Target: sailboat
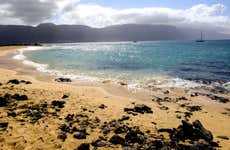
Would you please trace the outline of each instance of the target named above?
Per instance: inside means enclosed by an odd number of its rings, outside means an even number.
[[[198,41],[197,39],[196,42],[205,42],[205,40],[203,40],[203,32],[201,32],[201,37]]]

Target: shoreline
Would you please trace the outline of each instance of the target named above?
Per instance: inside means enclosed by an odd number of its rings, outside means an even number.
[[[162,88],[152,92],[151,94],[145,97],[145,93],[139,95],[134,93],[128,92],[126,88],[121,86],[108,85],[100,86],[93,83],[83,84],[73,84],[57,83],[53,81],[53,77],[37,71],[34,68],[21,64],[13,59],[12,62],[2,55],[10,55],[8,52],[16,52],[18,47],[1,54],[0,50],[0,60],[1,58],[0,71],[1,77],[0,82],[4,85],[0,86],[1,95],[8,93],[14,94],[15,92],[21,94],[26,94],[29,98],[28,103],[23,101],[17,104],[28,104],[26,105],[38,104],[46,102],[49,104],[54,100],[61,100],[64,94],[69,96],[65,102],[65,107],[56,112],[59,117],[51,117],[45,116],[40,119],[33,125],[23,116],[19,115],[15,117],[11,117],[7,116],[8,110],[0,107],[0,122],[9,122],[9,126],[5,132],[0,137],[0,144],[6,149],[15,149],[20,148],[22,149],[30,147],[32,149],[38,148],[63,149],[73,149],[77,147],[82,143],[90,143],[96,140],[101,133],[98,127],[93,132],[87,128],[88,135],[86,139],[82,140],[75,139],[71,133],[67,133],[67,137],[64,143],[56,137],[60,134],[59,126],[64,123],[65,117],[69,114],[85,114],[89,116],[100,118],[100,124],[106,121],[108,122],[113,119],[117,119],[127,115],[131,118],[127,121],[130,126],[139,126],[143,130],[150,130],[152,134],[159,134],[156,130],[163,128],[176,128],[184,118],[183,113],[188,111],[188,106],[201,106],[201,110],[194,111],[189,119],[190,122],[197,120],[201,121],[205,128],[211,131],[214,137],[214,141],[220,141],[219,145],[223,147],[219,149],[230,149],[229,140],[217,138],[217,136],[226,136],[230,139],[230,131],[227,130],[230,122],[230,108],[230,103],[221,103],[216,100],[211,100],[209,97],[200,95],[192,97],[191,94],[196,92],[212,94],[230,99],[230,93],[224,94],[219,93],[215,94],[211,93],[205,89],[197,91],[194,89],[185,89],[173,88],[175,89]],[[153,114],[145,114],[131,115],[124,112],[124,108],[129,107],[133,107],[133,101],[136,104],[144,104],[148,106],[153,110]],[[27,80],[32,81],[31,85],[20,84],[16,85],[7,83],[10,79]],[[113,146],[108,149],[121,149],[121,145]],[[175,101],[177,98],[186,97],[186,99]],[[160,102],[155,97],[162,98]],[[102,104],[107,107],[99,108]],[[166,101],[165,97],[172,98]],[[24,120],[23,122],[17,121],[21,119]],[[28,134],[23,136],[24,131]],[[108,138],[113,135],[109,133]],[[49,135],[47,131],[52,131]],[[14,65],[7,66],[10,63]],[[43,139],[38,141],[40,137]],[[94,110],[94,113],[89,112]],[[15,112],[20,111],[16,109]],[[183,112],[178,113],[177,111]]]

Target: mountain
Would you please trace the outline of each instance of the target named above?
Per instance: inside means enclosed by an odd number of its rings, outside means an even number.
[[[155,25],[133,24],[115,25],[102,28],[92,28],[88,26],[80,25],[57,25],[50,23],[44,23],[46,24],[41,24],[35,27],[31,26],[7,25],[0,25],[0,44],[30,43],[57,43],[80,42],[89,42],[126,41],[143,41],[166,40],[194,40],[199,38],[200,32],[199,30],[191,29],[186,29],[178,28],[173,26],[165,25]],[[209,39],[229,38],[230,36],[222,34],[217,32],[211,31],[205,31],[206,36]]]

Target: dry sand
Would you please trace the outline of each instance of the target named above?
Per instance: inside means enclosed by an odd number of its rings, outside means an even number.
[[[10,53],[18,51],[18,49],[24,48],[27,46],[0,46],[0,56],[3,56],[7,54],[8,53]]]
[[[230,104],[217,102],[210,99],[204,96],[191,97],[190,94],[197,90],[174,89],[170,89],[169,94],[164,94],[165,89],[160,89],[152,92],[151,95],[162,98],[167,97],[173,98],[170,102],[161,102],[162,106],[150,99],[155,98],[141,98],[125,90],[109,90],[109,86],[87,86],[58,83],[52,81],[50,77],[45,80],[40,80],[34,76],[35,73],[28,74],[28,70],[25,74],[12,70],[0,68],[0,81],[3,85],[0,86],[0,97],[8,93],[13,95],[17,93],[21,95],[26,94],[30,100],[16,102],[15,110],[8,107],[0,107],[0,122],[8,122],[8,128],[4,131],[0,131],[0,149],[8,150],[13,149],[19,150],[30,149],[63,149],[67,150],[76,148],[82,143],[90,143],[98,139],[98,137],[104,135],[99,128],[105,121],[108,122],[114,119],[116,120],[124,115],[129,116],[129,120],[124,122],[130,126],[139,126],[142,131],[150,130],[151,134],[158,135],[157,129],[164,128],[177,128],[184,116],[183,112],[188,111],[179,104],[189,103],[189,105],[201,105],[203,110],[194,112],[189,121],[200,120],[206,129],[210,130],[214,137],[214,141],[219,143],[221,147],[217,149],[230,150],[230,140],[220,139],[216,136],[223,135],[230,138],[230,112],[226,108],[230,109]],[[88,137],[82,140],[75,139],[71,133],[67,133],[67,139],[63,142],[57,138],[61,131],[59,128],[62,124],[66,124],[65,117],[69,114],[73,114],[77,115],[82,114],[87,115],[93,127],[87,128]],[[57,109],[53,107],[48,107],[48,113],[43,115],[38,121],[31,123],[31,117],[19,112],[27,110],[31,108],[17,108],[21,105],[25,104],[29,106],[46,103],[50,105],[53,100],[66,101],[63,109]],[[139,114],[135,116],[123,112],[125,107],[132,108],[134,104],[144,104],[148,106],[153,110],[153,114]],[[16,51],[19,47],[0,47],[0,65],[2,63],[1,58],[9,52]],[[31,81],[33,84],[6,84],[11,79],[16,79],[20,80]],[[120,145],[113,145],[110,147],[103,147],[98,149],[122,149]],[[171,102],[175,99],[184,96],[189,100],[183,100],[176,102]],[[6,114],[10,112],[16,112],[17,116],[13,117]],[[217,94],[230,99],[230,94]],[[168,107],[168,110],[163,110],[159,108],[163,106]],[[102,104],[106,105],[105,109],[98,108]],[[114,134],[112,132],[107,135],[108,139]],[[65,94],[70,97],[62,99]],[[118,86],[118,89],[125,89],[121,86]],[[178,120],[177,115],[183,117]],[[51,115],[54,111],[57,115]],[[205,90],[202,92],[206,93],[209,92]],[[96,121],[98,117],[100,121]],[[182,113],[175,113],[179,111]]]

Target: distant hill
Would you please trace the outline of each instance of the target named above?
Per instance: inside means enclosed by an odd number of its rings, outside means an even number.
[[[88,26],[78,25],[57,25],[50,23],[44,23],[46,24],[41,24],[35,27],[31,26],[7,25],[0,25],[0,44],[26,43],[57,43],[80,42],[92,42],[123,41],[143,41],[166,40],[194,40],[200,37],[199,31],[194,29],[186,29],[178,28],[173,26],[165,25],[152,25],[130,24],[118,25],[110,26],[103,28],[92,28]],[[226,35],[212,31],[205,31],[204,33],[208,39],[225,39],[230,37],[229,35]]]

